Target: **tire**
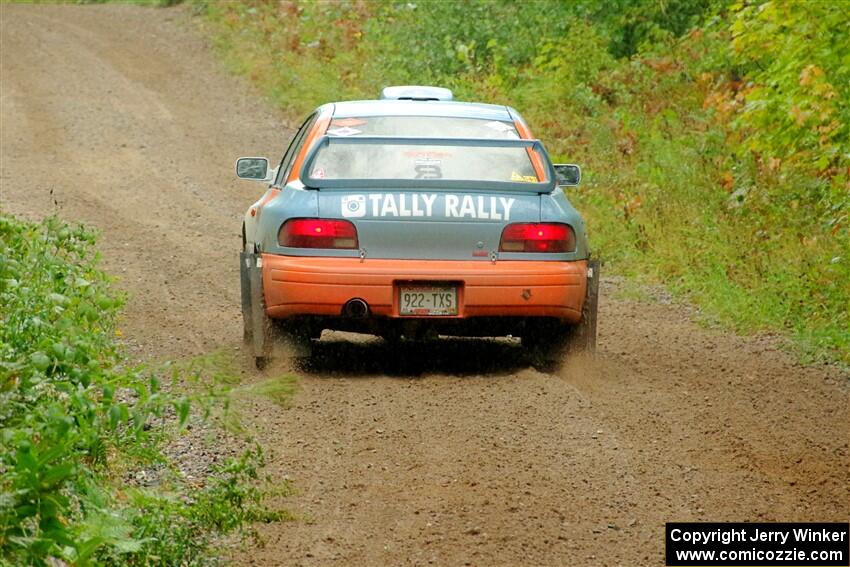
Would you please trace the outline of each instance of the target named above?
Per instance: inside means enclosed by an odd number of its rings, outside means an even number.
[[[592,353],[596,351],[599,280],[599,261],[590,261],[588,265],[587,287],[586,296],[583,306],[581,320],[575,324],[563,324],[555,322],[542,323],[531,327],[526,334],[522,335],[522,344],[527,348],[533,366],[544,372],[550,372],[557,369],[569,355],[580,353]]]
[[[308,328],[302,325],[290,325],[285,322],[273,320],[273,353],[280,357],[284,357],[295,360],[302,360],[310,358],[313,352],[312,346],[313,342],[313,335]]]
[[[274,362],[287,360],[299,362],[305,361],[311,358],[313,353],[313,345],[312,336],[302,327],[290,327],[286,322],[269,318],[263,313],[263,322],[261,326],[262,336],[262,345],[255,345],[254,356],[256,368],[262,370]]]
[[[289,327],[284,322],[270,318],[265,311],[265,302],[262,287],[262,268],[258,265],[258,254],[242,252],[240,256],[240,274],[242,297],[243,329],[243,338],[246,349],[253,357],[256,367],[261,370],[265,368],[275,359],[290,358],[308,358],[312,353],[309,329],[302,327]]]
[[[403,339],[403,336],[400,329],[393,328],[393,329],[382,331],[379,336],[388,344],[394,346],[401,343]]]
[[[582,318],[578,324],[574,326],[568,341],[567,350],[574,353],[578,352],[591,353],[595,352],[597,344],[597,331],[600,267],[600,261],[589,261],[588,266],[587,290],[582,312]]]
[[[566,356],[569,342],[569,338],[574,326],[554,324],[541,324],[534,327],[521,337],[522,344],[526,349],[532,366],[542,372],[552,372],[558,369]]]

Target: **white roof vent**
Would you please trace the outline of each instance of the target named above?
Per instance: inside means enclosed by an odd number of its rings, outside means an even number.
[[[385,87],[381,93],[381,99],[388,100],[443,101],[453,101],[453,94],[451,90],[445,88],[428,86],[414,86],[395,86]]]

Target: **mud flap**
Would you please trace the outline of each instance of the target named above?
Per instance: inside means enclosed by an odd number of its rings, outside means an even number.
[[[582,342],[581,349],[588,352],[593,352],[596,350],[597,336],[597,320],[600,273],[600,261],[593,260],[588,262],[588,271],[586,296],[583,308],[580,333]]]
[[[268,357],[272,348],[272,324],[265,312],[265,304],[263,292],[262,271],[262,261],[260,256],[252,253],[253,260],[249,269],[251,305],[252,337],[254,356],[259,359]]]
[[[258,368],[264,368],[274,356],[278,356],[285,351],[288,356],[307,358],[312,353],[309,329],[305,327],[293,329],[271,319],[265,312],[262,275],[262,260],[260,254],[242,252],[240,256],[240,275],[242,296],[243,334],[246,347],[253,356]],[[275,346],[286,346],[283,352]]]
[[[243,320],[243,342],[246,347],[253,348],[252,310],[250,266],[255,263],[254,254],[243,252],[240,255],[240,276],[241,298],[241,304]]]
[[[555,372],[568,354],[592,353],[596,350],[597,328],[597,319],[600,273],[600,261],[588,261],[586,296],[582,310],[581,320],[577,324],[567,325],[558,325],[533,329],[528,335],[522,335],[523,345],[528,347],[533,365],[543,372]]]
[[[240,274],[242,297],[242,306],[245,344],[250,348],[254,357],[259,361],[268,357],[272,347],[272,323],[265,313],[265,307],[263,293],[261,257],[257,254],[242,252],[240,256]]]

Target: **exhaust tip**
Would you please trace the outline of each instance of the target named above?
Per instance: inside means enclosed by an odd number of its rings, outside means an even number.
[[[367,316],[369,311],[368,305],[364,300],[357,298],[348,301],[343,308],[343,314],[348,317],[355,318],[362,318]]]

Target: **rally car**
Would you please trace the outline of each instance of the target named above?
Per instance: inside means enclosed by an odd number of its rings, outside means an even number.
[[[563,187],[577,185],[581,174],[578,165],[553,165],[544,147],[515,110],[505,106],[454,101],[448,89],[410,86],[385,88],[379,100],[339,102],[320,106],[304,121],[275,169],[266,158],[239,158],[236,164],[237,177],[267,183],[267,191],[246,213],[242,227],[241,280],[245,338],[260,367],[268,362],[276,343],[288,346],[283,351],[306,357],[311,343],[326,329],[375,334],[389,341],[416,340],[438,336],[519,336],[537,363],[556,364],[570,350],[595,349],[599,264],[591,260],[584,222],[565,194]]]

